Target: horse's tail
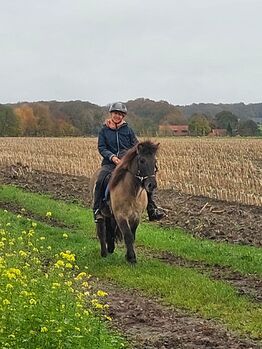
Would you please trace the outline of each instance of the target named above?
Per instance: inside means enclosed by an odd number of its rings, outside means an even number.
[[[114,217],[111,216],[106,218],[106,236],[107,242],[111,241],[112,239],[117,242],[119,241],[119,242],[123,240],[123,236],[122,233],[118,227],[114,218]]]

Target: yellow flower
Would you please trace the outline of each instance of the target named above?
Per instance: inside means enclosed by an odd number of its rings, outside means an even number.
[[[41,235],[40,240],[45,240],[46,239],[43,235],[42,237]]]
[[[28,253],[22,250],[20,250],[19,253],[19,255],[23,258],[27,257],[28,255]]]
[[[86,272],[82,272],[78,274],[75,278],[75,280],[83,280],[81,279],[87,275]]]
[[[31,298],[29,301],[30,304],[32,305],[36,305],[37,303],[35,299]]]
[[[81,332],[80,328],[79,327],[75,327],[75,330],[79,332]]]
[[[51,217],[52,213],[52,212],[49,211],[46,213],[46,217]]]
[[[8,299],[4,299],[3,302],[4,305],[10,305],[11,303]]]
[[[41,333],[45,333],[48,332],[48,328],[44,326],[45,327],[41,327],[41,331],[40,329]]]
[[[36,222],[32,222],[32,226],[33,228],[37,227],[37,223]]]
[[[6,289],[9,290],[14,288],[14,286],[13,285],[8,283],[6,286]]]
[[[17,218],[21,218],[21,215],[19,214],[18,213]]]
[[[65,267],[70,269],[74,267],[73,266],[71,263],[66,263]]]
[[[62,236],[65,238],[68,238],[68,236],[65,232]]]
[[[110,321],[112,321],[112,318],[106,315],[105,314],[104,318]]]
[[[102,297],[104,297],[108,295],[107,293],[101,290],[98,290],[97,292],[97,296]]]
[[[19,269],[15,268],[10,268],[4,271],[4,275],[8,277],[7,278],[11,279],[15,279],[20,276],[21,276],[21,271]]]
[[[52,283],[52,289],[55,289],[60,287],[61,286],[60,283]]]
[[[63,260],[59,260],[55,263],[55,267],[60,268],[60,267],[64,267],[65,264]]]
[[[60,255],[63,259],[65,259],[70,262],[74,262],[75,260],[75,255],[70,252],[71,251],[67,251],[65,252],[61,252]]]

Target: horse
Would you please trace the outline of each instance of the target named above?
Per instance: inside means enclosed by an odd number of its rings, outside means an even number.
[[[101,247],[101,256],[106,257],[108,253],[113,253],[115,248],[115,241],[124,239],[126,250],[126,260],[132,264],[136,263],[136,256],[134,246],[136,231],[141,219],[142,214],[148,205],[147,192],[152,193],[157,186],[156,175],[156,155],[159,145],[149,141],[145,141],[139,143],[126,152],[119,165],[113,170],[112,175],[109,181],[109,196],[108,205],[111,210],[105,209],[101,210],[104,219],[96,223],[97,233]]]

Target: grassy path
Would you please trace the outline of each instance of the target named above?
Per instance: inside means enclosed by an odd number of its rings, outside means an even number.
[[[251,302],[248,298],[239,296],[234,288],[221,281],[215,281],[193,269],[171,266],[139,254],[137,267],[131,267],[124,262],[123,251],[120,251],[106,259],[100,259],[99,254],[99,247],[98,242],[94,240],[94,226],[92,222],[91,212],[79,206],[53,200],[49,197],[25,192],[14,187],[2,186],[0,190],[0,201],[14,203],[44,218],[47,212],[52,212],[52,217],[68,226],[73,227],[69,230],[51,227],[38,221],[38,229],[46,238],[45,243],[51,246],[53,250],[69,249],[78,256],[77,262],[80,268],[88,267],[91,273],[100,277],[112,280],[124,286],[139,289],[148,295],[160,297],[164,302],[208,318],[212,318],[224,323],[227,327],[252,337],[262,339],[262,309],[258,304]],[[160,229],[150,224],[143,224],[139,229],[137,236],[138,243],[155,250],[168,251],[190,260],[198,260],[210,263],[224,265],[244,274],[252,274],[261,275],[261,249],[248,246],[239,246],[212,242],[193,238],[178,230],[168,230]],[[1,211],[0,215],[4,215],[14,224],[16,216]],[[22,229],[27,223],[27,219],[20,219],[18,229]],[[69,236],[64,239],[63,234]]]

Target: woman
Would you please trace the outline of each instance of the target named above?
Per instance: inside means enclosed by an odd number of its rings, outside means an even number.
[[[103,188],[106,177],[113,171],[117,164],[119,164],[126,151],[138,143],[138,140],[135,135],[133,130],[128,125],[123,118],[127,115],[127,108],[122,102],[116,102],[111,105],[109,109],[110,117],[105,123],[99,133],[98,140],[98,148],[99,152],[103,158],[102,162],[102,166],[96,183],[94,195],[94,204],[93,208],[94,214],[94,219],[96,223],[103,218],[101,211]],[[152,194],[148,194],[148,203],[147,210],[150,221],[162,219],[166,215],[163,210],[159,209],[156,205],[153,200]]]

